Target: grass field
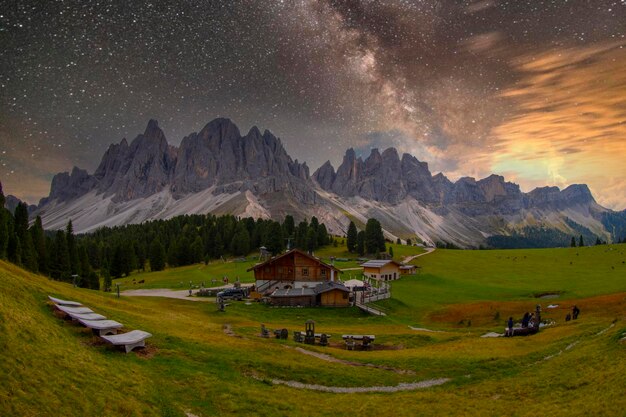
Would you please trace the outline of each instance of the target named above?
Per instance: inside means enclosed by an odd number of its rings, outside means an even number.
[[[391,314],[386,317],[368,316],[354,308],[330,309],[271,308],[260,304],[230,303],[225,313],[217,312],[214,304],[161,298],[122,297],[76,288],[34,275],[0,261],[0,416],[81,415],[140,416],[231,415],[293,416],[374,414],[383,416],[448,415],[500,416],[505,415],[605,416],[622,415],[626,406],[626,343],[620,341],[626,334],[626,244],[590,248],[501,251],[467,251],[439,250],[417,259],[422,273],[393,283],[393,298],[381,303]],[[147,349],[126,355],[101,344],[89,331],[56,317],[45,295],[77,300],[132,329],[142,329],[152,333]],[[329,362],[297,351],[295,342],[258,338],[260,322],[271,328],[302,330],[306,319],[315,319],[317,331],[331,333],[334,346],[306,348],[349,363]],[[557,323],[527,338],[480,338],[485,332],[502,329],[509,313],[518,317],[540,301],[546,315]],[[274,384],[273,379],[335,387],[393,386],[437,378],[450,378],[442,386],[391,393],[329,393]],[[338,340],[341,333],[374,333],[378,348],[368,352],[341,350]],[[574,302],[583,310],[578,321],[564,322],[563,316]],[[558,298],[537,299],[536,294],[560,291]],[[188,277],[203,273],[199,266],[185,268]],[[169,280],[156,274],[150,285]],[[440,330],[433,332],[411,330],[410,326]],[[546,310],[548,303],[559,304],[559,308]]]

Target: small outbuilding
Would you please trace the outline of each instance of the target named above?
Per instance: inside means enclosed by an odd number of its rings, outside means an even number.
[[[418,269],[418,267],[414,265],[409,264],[405,264],[401,266],[400,267],[400,271],[401,275],[412,275],[417,273]]]
[[[350,290],[340,283],[336,282],[324,282],[312,288],[303,287],[299,288],[287,288],[274,290],[270,296],[270,301],[272,305],[279,306],[290,306],[294,307],[298,306],[305,307],[317,306],[338,307],[346,307],[350,305]]]
[[[321,306],[340,307],[346,307],[350,305],[349,294],[350,296],[350,291],[347,287],[340,283],[331,281],[320,284],[315,287],[316,299],[316,304]]]

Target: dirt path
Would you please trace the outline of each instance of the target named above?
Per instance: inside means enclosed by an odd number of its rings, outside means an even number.
[[[144,289],[128,290],[121,292],[121,295],[128,296],[139,296],[160,297],[180,299],[188,301],[215,302],[214,297],[189,297],[189,290],[176,290],[157,288],[155,289]],[[217,291],[235,287],[231,284],[223,286],[208,288],[213,291]],[[250,287],[255,284],[245,283],[247,284],[241,284],[242,287]],[[192,290],[193,295],[198,290]]]
[[[415,371],[399,369],[382,365],[378,365],[369,363],[362,363],[339,359],[332,356],[326,354],[308,350],[300,347],[297,347],[294,349],[301,353],[312,356],[325,361],[347,365],[352,366],[364,367],[368,367],[390,371],[400,374],[414,375]]]
[[[189,297],[189,290],[181,290],[159,289],[140,289],[136,290],[129,290],[121,292],[121,295],[126,296],[137,296],[160,297],[179,299],[189,301],[214,302],[214,299],[211,297]]]
[[[341,387],[327,386],[315,384],[307,384],[295,381],[287,381],[276,379],[271,379],[272,384],[279,385],[284,385],[298,389],[306,389],[310,390],[334,393],[358,393],[381,392],[395,392],[421,389],[441,385],[451,380],[448,378],[439,378],[411,383],[401,383],[395,386],[382,386],[360,387]]]
[[[419,254],[406,257],[402,262],[406,264],[413,260],[417,258],[431,253],[435,251],[435,248],[423,248],[427,251],[426,252]]]

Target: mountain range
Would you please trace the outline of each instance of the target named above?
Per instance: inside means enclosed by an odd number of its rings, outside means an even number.
[[[93,174],[78,168],[54,176],[49,196],[30,208],[32,216],[40,215],[47,229],[63,228],[71,217],[76,232],[89,232],[103,226],[112,226],[195,213],[229,214],[281,220],[289,213],[297,219],[315,216],[334,233],[344,234],[351,219],[362,228],[368,217],[374,217],[381,221],[388,239],[409,238],[429,244],[443,242],[462,247],[495,246],[559,246],[561,241],[580,234],[611,242],[626,236],[626,211],[616,212],[598,205],[586,185],[572,185],[562,190],[556,187],[541,187],[524,194],[518,186],[497,175],[478,180],[466,176],[453,183],[441,173],[432,176],[427,164],[406,153],[400,156],[394,147],[383,150],[373,149],[367,158],[358,157],[353,149],[348,148],[337,170],[328,161],[311,175],[307,164],[291,158],[278,138],[267,130],[262,133],[255,126],[244,136],[230,119],[219,118],[210,122],[199,132],[185,137],[178,147],[170,146],[156,120],[150,120],[144,132],[128,143],[126,139],[109,147]]]

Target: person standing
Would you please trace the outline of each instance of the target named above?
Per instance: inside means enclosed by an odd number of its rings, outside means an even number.
[[[575,321],[576,320],[580,312],[580,310],[575,304],[572,310],[572,317]]]
[[[513,318],[511,317],[509,317],[508,322],[508,335],[509,337],[513,336]]]

